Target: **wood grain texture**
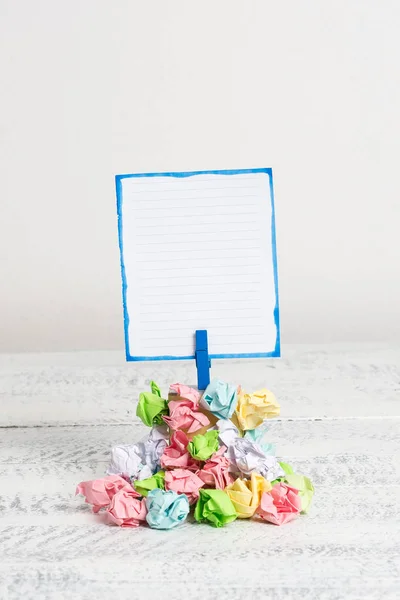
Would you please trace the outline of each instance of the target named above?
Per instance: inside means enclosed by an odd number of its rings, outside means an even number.
[[[278,455],[312,478],[317,488],[311,513],[281,528],[253,521],[238,521],[221,530],[189,522],[172,532],[160,532],[144,527],[129,531],[105,525],[74,492],[77,482],[104,474],[112,444],[136,441],[147,429],[134,418],[135,398],[152,376],[162,385],[181,379],[190,382],[196,378],[188,364],[124,365],[123,358],[113,353],[15,356],[0,357],[1,423],[0,442],[0,600],[73,599],[102,600],[125,598],[199,599],[216,598],[220,600],[267,599],[289,600],[398,599],[400,581],[400,349],[388,346],[366,346],[341,349],[292,348],[287,359],[280,361],[216,365],[214,374],[235,380],[240,367],[240,379],[257,387],[265,384],[274,389],[282,404],[282,417],[270,423],[268,438],[276,444]]]

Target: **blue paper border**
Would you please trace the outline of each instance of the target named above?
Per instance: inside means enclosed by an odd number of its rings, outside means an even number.
[[[122,207],[123,203],[122,186],[121,179],[152,177],[172,177],[181,178],[207,174],[230,175],[256,173],[265,173],[269,176],[271,207],[271,231],[273,266],[276,301],[274,311],[274,317],[276,328],[276,339],[275,348],[272,352],[264,353],[222,354],[211,354],[210,359],[239,358],[265,358],[280,357],[280,323],[277,257],[276,242],[275,211],[272,168],[258,168],[254,169],[214,170],[183,172],[149,173],[115,175],[117,206],[118,228],[121,276],[122,280],[122,292],[126,361],[134,361],[186,360],[195,359],[195,355],[185,356],[158,356],[154,357],[142,356],[131,356],[129,345],[129,316],[127,308],[127,284],[124,260],[123,243],[123,226]]]

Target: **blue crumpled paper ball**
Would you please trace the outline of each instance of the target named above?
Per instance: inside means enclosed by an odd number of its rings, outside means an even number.
[[[228,419],[232,416],[237,404],[237,386],[229,384],[219,380],[213,380],[207,387],[201,400],[202,407],[211,412],[220,419]]]
[[[147,522],[151,528],[166,530],[171,529],[184,522],[190,510],[187,496],[183,494],[178,495],[175,491],[166,491],[159,489],[153,489],[148,494],[146,498],[147,514],[146,518]]]

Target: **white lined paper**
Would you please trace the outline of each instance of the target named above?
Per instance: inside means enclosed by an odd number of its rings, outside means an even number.
[[[126,282],[125,300],[128,358],[190,357],[194,355],[194,336],[196,329],[208,329],[210,355],[270,354],[275,352],[278,333],[274,315],[276,300],[273,258],[272,215],[269,174],[263,171],[243,174],[197,174],[186,177],[157,176],[145,177],[120,177],[121,252]]]

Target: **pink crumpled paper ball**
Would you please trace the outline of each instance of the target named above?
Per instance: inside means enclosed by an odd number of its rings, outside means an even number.
[[[171,385],[170,388],[179,396],[187,400],[191,401],[193,409],[197,409],[199,407],[199,403],[201,396],[200,392],[186,385],[177,383]]]
[[[224,454],[227,449],[222,445],[219,450],[212,455],[205,463],[202,469],[197,472],[197,474],[207,487],[210,487],[223,490],[229,485],[233,483],[233,479],[229,472],[230,462]]]
[[[179,401],[171,400],[168,404],[169,412],[169,416],[163,416],[163,419],[168,426],[173,430],[184,430],[189,433],[193,433],[210,424],[208,417],[203,413],[198,411],[198,406],[192,400],[186,399]]]
[[[170,490],[174,491],[179,494],[185,494],[188,498],[190,504],[196,502],[199,496],[199,490],[205,483],[193,472],[187,469],[173,469],[175,470],[165,472],[165,487],[167,491]]]
[[[301,511],[302,505],[298,490],[283,483],[278,483],[268,492],[262,494],[260,505],[257,510],[257,514],[264,520],[277,525],[282,525],[296,518]]]
[[[178,468],[186,468],[192,470],[198,470],[199,464],[196,460],[192,458],[187,449],[189,440],[186,434],[182,431],[177,431],[172,434],[170,445],[165,448],[161,458],[161,465],[163,469]]]
[[[118,475],[110,475],[103,478],[99,479],[82,482],[76,487],[76,495],[81,494],[85,496],[86,503],[93,505],[93,512],[96,513],[100,511],[100,509],[109,506],[112,499],[117,492],[123,489],[134,491],[130,483],[128,483],[125,479]]]
[[[140,522],[146,520],[147,510],[145,500],[139,500],[137,492],[132,488],[132,490],[122,489],[114,495],[109,506],[106,511],[107,519],[109,524],[114,524],[123,527],[135,527],[139,526]]]

